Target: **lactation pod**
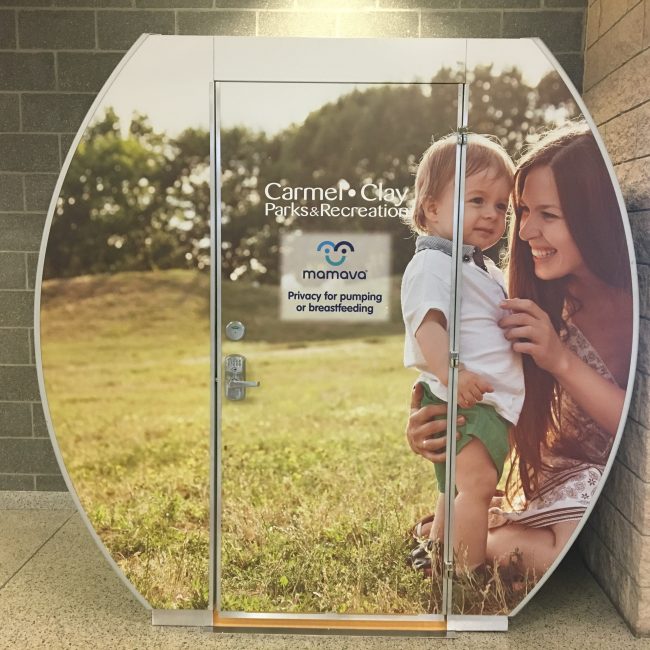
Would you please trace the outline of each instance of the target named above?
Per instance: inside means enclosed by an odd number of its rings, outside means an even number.
[[[452,635],[459,630],[503,630],[555,569],[586,521],[613,462],[631,398],[638,338],[638,292],[627,216],[611,164],[584,104],[559,64],[538,39],[288,39],[148,35],[134,44],[97,97],[72,144],[50,204],[36,277],[35,346],[39,385],[56,457],[82,517],[107,559],[158,624],[203,626],[223,630]],[[543,273],[563,242],[539,234],[551,220],[568,231],[584,262],[596,248],[602,223],[612,224],[611,246],[598,259],[618,259],[626,272],[609,281],[629,294],[630,333],[622,343],[631,363],[618,432],[604,435],[587,422],[588,439],[603,441],[599,463],[590,462],[590,445],[551,446],[543,434],[546,490],[520,485],[529,450],[513,427],[523,408],[521,402],[542,376],[525,359],[502,372],[511,349],[498,334],[498,321],[513,312],[498,302],[514,289],[548,311],[557,303],[553,324],[563,342],[604,377],[609,370],[564,308],[573,305]],[[591,151],[588,162],[576,165],[531,198],[526,165],[547,133],[580,132]],[[506,421],[507,438],[495,432],[498,450],[482,437],[490,423],[458,429],[455,416],[464,413],[464,370],[501,384],[483,396]],[[478,439],[496,468],[494,496],[472,521],[463,508],[466,444]],[[557,522],[561,511],[572,527],[564,545],[544,564],[534,561],[536,549],[515,536],[503,545],[504,531],[543,530]],[[608,210],[584,232],[584,215],[570,212],[588,166],[608,191]],[[439,403],[431,439],[404,436],[413,385],[420,381],[431,394],[413,408]],[[444,313],[443,344],[432,347],[444,366],[431,369],[421,328],[431,312]],[[493,318],[489,331],[465,338],[473,315]],[[480,545],[487,513],[485,562],[467,561]],[[446,461],[431,464],[422,450],[440,449],[446,446]],[[551,404],[537,398],[538,421],[551,419]],[[549,186],[558,187],[554,214],[534,206],[551,205]],[[488,158],[476,156],[476,143],[487,142]],[[566,486],[576,493],[566,502],[558,496]],[[560,421],[554,438],[566,441]],[[477,302],[482,285],[491,298]],[[486,352],[486,366],[473,365]]]

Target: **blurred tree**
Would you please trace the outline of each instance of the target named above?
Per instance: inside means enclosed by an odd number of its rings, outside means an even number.
[[[222,133],[223,184],[234,191],[222,194],[222,210],[229,220],[223,246],[228,247],[228,257],[222,260],[222,273],[234,279],[242,277],[268,282],[277,282],[277,250],[280,233],[285,230],[385,231],[393,235],[393,273],[401,273],[412,254],[413,244],[408,228],[396,218],[334,220],[327,216],[264,216],[264,188],[270,180],[292,187],[332,187],[342,184],[356,188],[367,182],[378,183],[401,190],[411,190],[418,161],[431,142],[455,130],[457,114],[456,76],[451,69],[442,68],[430,84],[373,86],[363,89],[358,88],[311,113],[301,125],[290,127],[270,140],[239,128],[236,135]],[[535,141],[539,133],[577,115],[577,109],[558,74],[552,72],[542,80],[539,90],[526,84],[519,69],[514,67],[496,74],[491,66],[478,66],[467,75],[470,86],[470,131],[496,136],[515,160],[527,143]],[[361,196],[346,200],[347,205],[362,205]],[[311,206],[310,201],[298,200],[295,204]]]
[[[411,192],[417,163],[430,142],[455,130],[457,105],[456,75],[443,67],[429,84],[393,85],[360,87],[312,112],[301,124],[294,125],[271,137],[239,126],[221,132],[222,187],[221,264],[225,277],[274,282],[278,280],[278,254],[280,234],[288,230],[384,231],[393,235],[393,273],[401,273],[413,252],[411,232],[399,219],[386,217],[349,219],[324,216],[265,215],[265,188],[270,181],[293,187],[358,187],[369,182]],[[123,270],[167,268],[207,268],[210,263],[209,134],[200,129],[188,129],[174,138],[154,131],[144,115],[134,114],[124,138],[117,115],[111,108],[85,132],[66,177],[51,230],[44,276],[50,277]],[[546,75],[535,88],[528,86],[517,67],[496,73],[491,66],[478,66],[467,74],[470,87],[470,131],[496,136],[515,160],[528,142],[534,142],[541,132],[578,115],[578,110],[566,86],[554,71]],[[345,203],[363,205],[359,194]],[[296,204],[310,206],[310,201],[298,200]]]
[[[221,225],[221,256],[222,272],[228,277],[236,278],[249,269],[256,269],[255,273],[264,274],[267,268],[261,258],[269,265],[269,258],[277,258],[277,225],[264,215],[261,190],[272,177],[274,162],[278,157],[278,140],[269,141],[264,133],[254,133],[244,128],[237,127],[221,132],[221,158],[222,162],[221,193],[222,220]],[[268,239],[272,231],[276,234],[273,243]],[[277,267],[277,261],[271,267]]]
[[[122,137],[120,121],[114,110],[110,108],[85,133],[75,153],[59,198],[49,237],[44,273],[45,278],[125,270],[150,270],[158,268],[205,266],[209,242],[209,142],[206,132],[186,131],[175,140],[155,132],[144,115],[133,114],[126,137]]]
[[[575,117],[580,114],[579,108],[565,83],[557,72],[551,71],[542,78],[537,87],[538,103],[539,110],[543,111],[546,127],[551,128]]]

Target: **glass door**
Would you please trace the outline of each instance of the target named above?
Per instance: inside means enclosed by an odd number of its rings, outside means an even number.
[[[431,464],[411,452],[403,436],[410,391],[419,374],[412,352],[405,368],[405,325],[400,304],[401,282],[425,223],[413,218],[415,169],[430,144],[457,129],[457,84],[402,84],[232,83],[216,84],[221,255],[216,332],[219,343],[217,395],[218,438],[216,452],[219,477],[216,590],[216,612],[296,616],[395,617],[433,621],[442,618],[442,542],[427,544],[429,530],[413,535],[413,524],[433,511],[439,493]],[[443,272],[451,274],[451,256]]]

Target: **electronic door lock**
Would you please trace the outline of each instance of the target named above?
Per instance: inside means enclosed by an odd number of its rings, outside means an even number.
[[[246,395],[246,388],[259,387],[260,381],[248,381],[245,379],[246,373],[246,360],[244,356],[236,354],[225,356],[224,363],[225,378],[224,385],[226,398],[233,401],[239,401],[245,399]]]

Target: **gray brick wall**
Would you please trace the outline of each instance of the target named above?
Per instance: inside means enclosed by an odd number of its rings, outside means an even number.
[[[650,250],[650,138],[647,127],[650,116],[650,84],[647,76],[650,63],[650,0],[589,0],[587,23],[584,83],[584,98],[606,143],[624,194],[631,221],[637,258],[640,292],[641,329],[635,392],[623,440],[610,477],[592,518],[581,537],[581,547],[591,569],[630,625],[639,634],[650,634],[650,408],[648,401],[650,382]]]
[[[142,32],[170,34],[296,36],[482,37],[542,36],[578,85],[582,82],[585,0],[201,0],[0,0],[0,490],[65,490],[47,435],[38,393],[33,348],[33,293],[36,262],[45,216],[56,179],[73,135],[98,91],[124,53]]]

